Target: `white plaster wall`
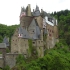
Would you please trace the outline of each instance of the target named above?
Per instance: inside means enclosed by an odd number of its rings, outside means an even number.
[[[54,26],[54,20],[53,23],[49,21],[48,22],[48,17],[46,15],[45,20],[46,18],[46,23],[50,24],[50,25]]]

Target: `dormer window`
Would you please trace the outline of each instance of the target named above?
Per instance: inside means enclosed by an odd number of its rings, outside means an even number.
[[[21,37],[21,34],[20,35]]]
[[[26,36],[25,34],[24,36]]]
[[[51,30],[50,31],[51,33]]]
[[[34,32],[34,31],[33,30],[33,32]]]
[[[51,34],[48,35],[51,36]]]
[[[52,18],[48,18],[48,21],[52,22]]]
[[[22,27],[24,27],[23,25]]]

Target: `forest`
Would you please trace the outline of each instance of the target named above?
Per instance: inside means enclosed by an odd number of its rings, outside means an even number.
[[[70,11],[68,10],[62,10],[62,11],[51,13],[51,16],[55,16],[53,17],[57,18],[58,22],[59,38],[59,43],[56,43],[55,47],[51,49],[48,50],[48,48],[45,52],[45,56],[42,58],[36,58],[32,57],[25,59],[24,56],[20,55],[16,58],[16,65],[11,69],[8,67],[10,66],[6,66],[2,69],[4,70],[70,70]],[[1,43],[4,37],[5,36],[9,37],[11,39],[12,34],[13,36],[14,30],[20,25],[15,25],[9,26],[1,24],[0,25],[0,41]]]

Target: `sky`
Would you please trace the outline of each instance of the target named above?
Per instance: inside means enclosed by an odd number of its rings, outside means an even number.
[[[31,8],[34,9],[35,9],[36,5],[40,6],[39,7],[39,9],[43,9],[45,11],[49,13],[56,11],[59,11],[67,9],[70,10],[70,0],[0,0],[0,24],[11,25],[20,24],[19,18],[21,9],[21,7],[25,6],[23,7],[25,7],[29,4],[31,4]]]

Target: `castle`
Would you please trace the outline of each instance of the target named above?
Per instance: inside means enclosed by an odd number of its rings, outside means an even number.
[[[30,50],[29,42],[31,39],[32,47],[34,50],[34,54],[37,50],[38,56],[39,57],[43,57],[44,56],[44,52],[46,49],[53,48],[54,47],[56,42],[58,42],[58,35],[57,20],[55,18],[50,16],[51,15],[45,12],[41,9],[41,13],[38,6],[37,5],[35,10],[34,8],[32,13],[31,11],[30,4],[28,4],[28,7],[27,5],[26,10],[23,6],[21,9],[20,18],[20,24],[19,28],[16,29],[11,39],[11,53],[16,53],[23,54],[25,56],[29,56],[32,54],[29,54],[29,48]]]

